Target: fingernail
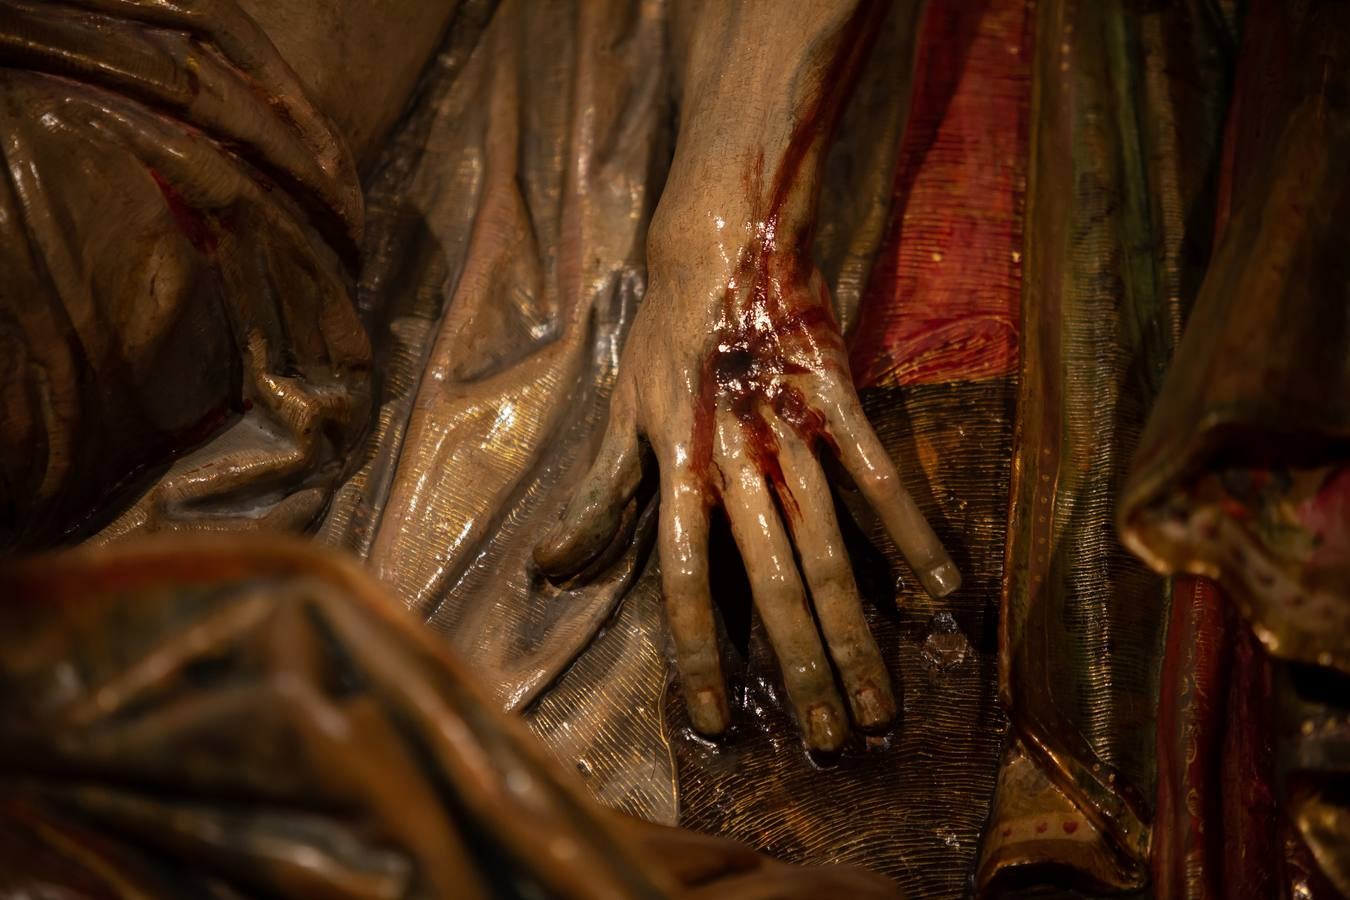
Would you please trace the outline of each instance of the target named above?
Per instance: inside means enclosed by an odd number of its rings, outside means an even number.
[[[809,747],[814,750],[834,751],[842,747],[846,734],[843,720],[838,710],[829,704],[818,704],[808,709],[806,727],[806,737]]]
[[[870,685],[859,690],[855,695],[855,710],[858,716],[860,727],[873,728],[889,723],[894,715],[894,702],[889,690],[882,690]]]
[[[689,699],[688,708],[691,722],[695,730],[704,735],[716,735],[722,733],[726,727],[725,697],[722,693],[706,687],[698,691]]]
[[[960,573],[952,562],[948,559],[929,569],[919,574],[920,581],[927,592],[931,597],[938,599],[949,595],[961,586],[962,578]]]

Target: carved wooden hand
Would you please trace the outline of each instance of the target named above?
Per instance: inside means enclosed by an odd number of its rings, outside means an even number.
[[[836,751],[847,737],[847,719],[825,651],[840,675],[856,725],[876,729],[894,718],[895,702],[884,663],[867,625],[817,453],[832,453],[854,479],[929,592],[940,597],[958,588],[961,578],[903,484],[858,403],[827,287],[811,260],[811,232],[822,159],[832,126],[877,23],[879,4],[806,3],[791,12],[765,4],[710,4],[697,10],[688,43],[682,126],[671,174],[648,236],[649,292],[625,347],[606,436],[597,459],[560,523],[535,551],[540,567],[551,573],[573,573],[608,545],[641,478],[643,437],[661,469],[660,554],[668,617],[692,724],[703,734],[721,733],[729,720],[709,592],[707,541],[710,511],[717,505],[725,511],[749,577],[755,601],[809,748]]]

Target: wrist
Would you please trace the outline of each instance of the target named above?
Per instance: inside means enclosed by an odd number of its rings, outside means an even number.
[[[708,281],[724,287],[735,277],[748,255],[761,256],[772,254],[784,260],[794,257],[810,257],[808,242],[810,217],[792,204],[767,217],[752,205],[742,186],[732,189],[734,197],[709,189],[700,201],[663,196],[647,233],[647,262],[652,278]]]

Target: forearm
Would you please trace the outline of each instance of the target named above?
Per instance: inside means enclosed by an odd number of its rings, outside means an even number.
[[[747,246],[768,236],[782,246],[808,238],[828,142],[886,7],[875,0],[815,0],[794,4],[757,0],[739,5],[708,0],[688,5],[674,23],[674,47],[681,73],[680,96],[681,124],[670,174],[652,225],[649,249],[655,265],[667,259],[688,266],[736,265],[721,252],[721,247]],[[689,258],[692,244],[706,247]]]

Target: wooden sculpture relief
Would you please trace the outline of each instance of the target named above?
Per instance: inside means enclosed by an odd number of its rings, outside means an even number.
[[[122,551],[93,548],[10,570],[0,583],[5,595],[3,787],[0,798],[0,891],[13,896],[231,897],[244,895],[310,897],[735,897],[894,896],[885,880],[857,870],[793,868],[758,856],[730,842],[621,818],[587,799],[520,726],[484,700],[460,665],[351,564],[291,540],[247,535],[148,540]]]
[[[1350,131],[1350,17],[1336,0],[927,0],[0,0],[0,621],[0,765],[0,892],[61,888],[78,896],[624,896],[1011,895],[1025,887],[1166,897],[1321,897],[1350,892],[1350,816],[1345,795],[1350,568],[1350,348],[1341,156]]]

